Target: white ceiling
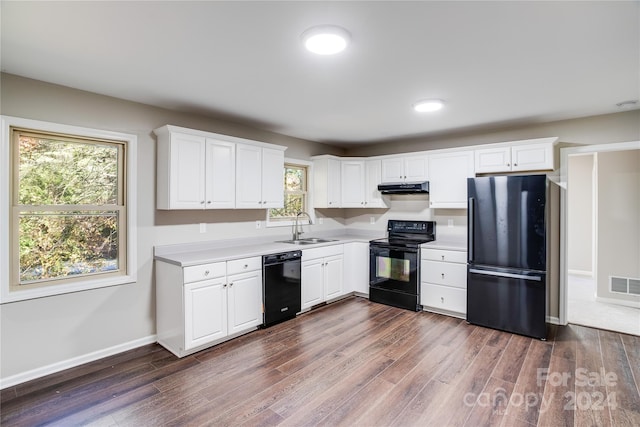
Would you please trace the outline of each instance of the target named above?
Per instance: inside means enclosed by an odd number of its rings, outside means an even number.
[[[256,127],[305,139],[342,145],[377,142],[459,130],[565,119],[620,111],[615,103],[640,98],[640,2],[634,1],[479,2],[396,1],[314,2],[230,1],[30,2],[1,1],[1,68],[5,72],[143,103],[243,122]],[[332,57],[315,56],[303,49],[299,35],[311,26],[330,23],[345,27],[352,35],[352,43],[346,52]],[[447,108],[430,115],[413,113],[411,105],[420,98],[444,98]]]

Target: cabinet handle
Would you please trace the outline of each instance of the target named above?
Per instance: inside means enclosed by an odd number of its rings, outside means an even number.
[[[211,204],[213,202],[211,201],[207,201],[207,204]]]
[[[232,287],[233,285],[233,283],[229,283],[229,287]]]
[[[442,279],[444,279],[445,275],[446,274],[442,273],[441,274]]]
[[[506,163],[506,166],[509,167],[510,165],[510,163]]]
[[[226,282],[224,285],[223,283],[223,288],[226,288],[227,286]]]
[[[366,202],[361,202],[361,205],[364,205],[365,203]]]
[[[330,205],[333,203],[331,202],[327,203]]]
[[[514,163],[514,166],[518,166],[518,164],[516,163]]]
[[[444,297],[441,297],[441,303],[444,303]]]
[[[404,179],[408,178],[406,177],[408,176],[404,176]]]
[[[243,268],[246,269],[248,268],[248,264],[245,264]]]
[[[205,276],[208,276],[210,273],[209,269],[208,271],[207,269],[204,273]]]
[[[199,203],[201,204],[205,204],[205,201],[204,200]]]
[[[445,260],[445,256],[443,255],[441,257],[443,262]]]

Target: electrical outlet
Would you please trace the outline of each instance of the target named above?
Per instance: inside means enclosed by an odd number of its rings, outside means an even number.
[[[370,224],[373,224],[371,225],[375,224],[375,217],[371,216],[373,217],[370,217]]]
[[[206,223],[200,223],[199,226],[199,232],[202,233],[206,233]]]
[[[262,221],[258,220],[256,222],[256,229],[260,229],[262,225]]]
[[[448,219],[448,227],[453,227],[454,225],[454,220],[452,219]]]
[[[324,220],[324,218],[320,217],[318,219],[318,224],[321,225],[323,224]]]

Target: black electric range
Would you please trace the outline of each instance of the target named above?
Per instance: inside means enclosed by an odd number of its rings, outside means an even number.
[[[420,299],[420,245],[435,240],[435,221],[419,221],[389,220],[387,225],[388,237],[370,241],[370,290],[369,297],[371,301],[416,311],[421,310]]]

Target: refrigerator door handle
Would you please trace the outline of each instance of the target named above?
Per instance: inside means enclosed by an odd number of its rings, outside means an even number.
[[[528,275],[518,274],[502,272],[486,270],[477,269],[469,268],[469,273],[481,274],[486,275],[500,277],[519,279],[542,282],[542,276]]]
[[[472,197],[468,199],[468,262],[474,262],[474,198]]]

